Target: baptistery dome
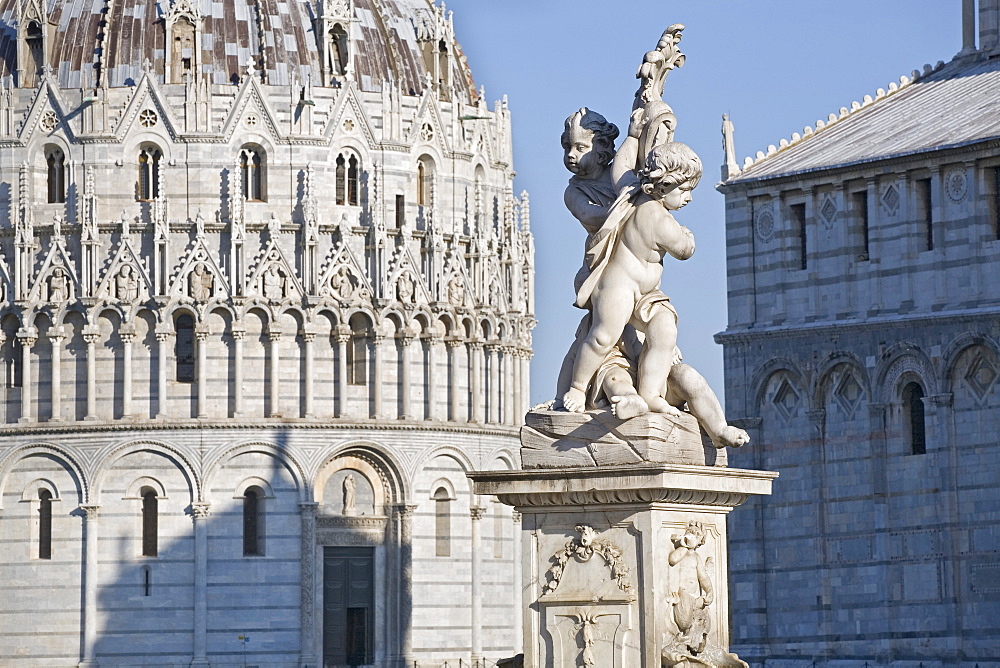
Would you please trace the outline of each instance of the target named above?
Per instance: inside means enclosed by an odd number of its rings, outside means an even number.
[[[264,665],[389,665],[495,658],[513,654],[520,623],[515,595],[518,516],[500,504],[472,495],[467,471],[516,467],[517,429],[527,404],[534,263],[527,195],[514,196],[509,111],[505,99],[489,105],[475,86],[446,8],[422,0],[226,1],[21,0],[0,2],[0,345],[4,374],[0,397],[0,542],[0,655],[8,665],[206,665],[250,661]]]

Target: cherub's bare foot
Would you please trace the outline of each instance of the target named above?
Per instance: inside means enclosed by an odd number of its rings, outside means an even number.
[[[613,414],[619,419],[626,420],[647,413],[649,408],[646,402],[638,394],[626,394],[628,395],[614,396],[611,397],[612,409]]]
[[[666,400],[661,397],[655,397],[655,398],[645,400],[651,412],[656,412],[674,417],[680,417],[682,414],[680,410],[669,404]]]
[[[733,426],[727,425],[717,434],[712,437],[713,444],[719,449],[726,447],[738,448],[750,441],[748,433],[744,430]]]
[[[575,388],[572,388],[563,395],[562,401],[564,409],[569,412],[584,412],[586,398],[584,392]]]

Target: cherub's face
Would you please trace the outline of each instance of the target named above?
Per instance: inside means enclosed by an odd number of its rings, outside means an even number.
[[[687,180],[668,190],[661,184],[654,190],[654,194],[668,210],[678,210],[682,208],[692,200],[691,193],[695,185],[692,181]]]
[[[598,152],[594,146],[594,133],[575,124],[562,135],[562,145],[564,149],[564,164],[570,172],[582,178],[596,178],[600,173],[603,167],[598,161]]]

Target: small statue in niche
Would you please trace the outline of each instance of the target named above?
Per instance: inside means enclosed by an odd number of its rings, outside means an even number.
[[[410,277],[408,272],[404,272],[397,280],[396,287],[396,295],[399,302],[405,305],[414,304],[415,286],[413,281]]]
[[[670,537],[674,547],[667,558],[671,573],[668,600],[671,618],[678,630],[662,648],[662,666],[667,667],[676,666],[686,668],[700,665],[718,668],[747,668],[747,664],[736,656],[710,643],[711,621],[708,608],[714,602],[714,589],[707,570],[713,565],[711,557],[704,559],[696,552],[706,542],[706,529],[702,523],[690,520],[683,535]]]
[[[116,295],[119,301],[127,303],[134,302],[138,297],[138,281],[135,275],[135,271],[131,265],[123,264],[115,277],[115,287]]]
[[[196,301],[203,302],[211,298],[214,288],[214,278],[211,272],[207,267],[204,262],[198,262],[189,275],[189,296]]]
[[[205,218],[200,208],[196,214],[195,221],[196,233],[197,237],[205,237]]]
[[[356,482],[353,474],[348,473],[343,482],[343,507],[342,514],[345,516],[357,516],[356,505]]]
[[[268,269],[263,275],[262,281],[263,287],[263,293],[266,299],[278,301],[284,298],[286,278],[281,272],[277,263],[272,263]]]
[[[70,283],[69,278],[64,268],[59,265],[53,268],[48,280],[49,294],[49,302],[56,303],[67,301],[70,295]]]
[[[459,275],[455,273],[448,284],[448,301],[452,306],[457,308],[463,306],[465,302],[465,288],[464,283]]]

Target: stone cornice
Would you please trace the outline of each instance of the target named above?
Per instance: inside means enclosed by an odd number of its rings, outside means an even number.
[[[714,335],[715,342],[723,345],[758,341],[763,338],[780,338],[789,339],[809,335],[836,333],[841,334],[847,331],[859,331],[884,329],[888,327],[909,327],[915,322],[926,323],[936,321],[961,322],[973,322],[992,319],[1000,315],[1000,306],[991,306],[972,309],[949,310],[930,313],[915,312],[903,315],[896,314],[855,321],[826,321],[788,325],[756,327],[752,329],[731,329]]]
[[[72,434],[102,432],[204,430],[256,430],[267,429],[282,430],[291,429],[314,430],[320,429],[337,430],[360,430],[376,432],[392,431],[439,432],[484,435],[517,438],[520,428],[506,425],[471,425],[467,423],[452,423],[440,421],[372,420],[345,418],[331,418],[320,421],[301,419],[270,419],[248,420],[244,418],[206,419],[168,419],[158,420],[103,422],[86,422],[19,424],[0,425],[0,437],[8,435]]]

